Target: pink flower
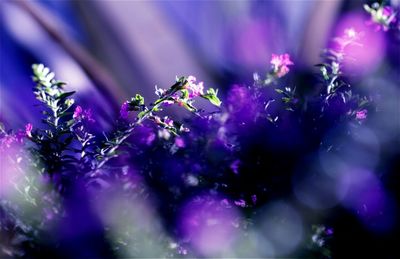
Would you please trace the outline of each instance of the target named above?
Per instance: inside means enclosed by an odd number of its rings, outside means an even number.
[[[93,118],[92,111],[90,109],[84,110],[81,106],[77,106],[74,111],[73,118],[78,121],[82,121],[84,120],[92,123],[96,121]]]
[[[289,70],[288,66],[294,64],[290,59],[290,58],[289,54],[284,53],[286,54],[280,55],[272,54],[271,61],[269,62],[273,65],[273,69],[274,73],[278,78],[282,77],[288,73],[290,71]]]
[[[83,110],[82,110],[81,106],[77,106],[74,111],[73,116],[74,119],[78,119],[82,114]]]
[[[27,135],[30,139],[32,136],[31,132],[32,134],[33,125],[30,123],[28,123],[25,127],[25,131],[26,137]]]
[[[356,119],[362,121],[366,119],[367,117],[367,113],[369,112],[365,109],[361,110],[356,112]]]
[[[127,100],[126,102],[125,102],[121,105],[120,112],[120,117],[124,119],[127,119],[128,117],[129,109],[129,105]]]
[[[200,83],[196,84],[196,77],[192,76],[187,77],[188,85],[187,89],[190,90],[189,95],[190,98],[193,98],[202,95],[204,95],[204,83],[202,82],[198,82]]]
[[[11,146],[16,140],[15,136],[11,135],[7,135],[3,137],[0,140],[0,150],[4,150],[6,148],[10,148]]]
[[[192,84],[191,91],[192,89],[192,93],[190,95],[191,98],[199,96],[204,94],[203,89],[204,91],[204,87],[203,82],[201,82],[197,84]]]

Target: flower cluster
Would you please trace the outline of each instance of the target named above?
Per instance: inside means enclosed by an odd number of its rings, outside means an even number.
[[[369,21],[368,22],[369,25],[373,25],[374,26],[376,31],[382,30],[384,31],[388,31],[391,27],[393,24],[394,26],[397,21],[397,17],[396,19],[397,12],[392,8],[394,7],[382,5],[378,3],[375,3],[370,6],[368,5],[364,5],[364,9],[369,13],[371,17]]]
[[[272,54],[271,60],[270,62],[272,65],[273,72],[278,78],[282,77],[288,73],[289,71],[289,66],[294,64],[290,59],[290,58],[289,54],[284,53],[286,54],[280,55]]]
[[[82,107],[81,106],[77,106],[74,111],[73,115],[73,119],[74,119],[77,121],[86,121],[92,123],[96,122],[95,121],[93,117],[92,110],[90,109],[82,109]]]
[[[21,144],[23,143],[25,138],[31,138],[32,136],[33,125],[31,123],[27,123],[29,124],[25,125],[25,130],[19,130],[15,133],[10,132],[6,132],[3,125],[1,123],[0,126],[0,150],[5,150],[9,148],[15,144]]]

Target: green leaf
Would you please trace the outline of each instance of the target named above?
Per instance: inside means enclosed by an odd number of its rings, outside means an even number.
[[[54,99],[59,100],[63,100],[73,95],[74,93],[75,95],[75,91],[70,91],[72,92],[65,92],[61,94],[57,97]]]
[[[222,102],[220,100],[217,96],[218,92],[218,88],[217,90],[215,90],[212,88],[211,88],[207,90],[207,94],[200,96],[203,97],[205,99],[209,100],[212,104],[219,107],[220,106]]]

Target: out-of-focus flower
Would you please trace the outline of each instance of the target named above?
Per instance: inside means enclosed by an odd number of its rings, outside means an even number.
[[[359,34],[361,33],[357,32],[354,28],[348,28],[344,31],[346,38],[347,38],[351,40],[355,40],[359,38]]]
[[[391,25],[395,23],[396,21],[396,13],[392,7],[390,6],[386,6],[380,5],[376,3],[371,6],[365,5],[364,4],[364,8],[371,16],[370,20],[366,23],[369,25],[374,25],[376,31],[380,31],[381,29],[384,31],[388,31]]]
[[[178,252],[178,254],[185,255],[187,255],[187,250],[184,248],[180,246],[179,246],[177,250]]]
[[[28,123],[25,127],[25,132],[26,136],[31,137],[32,137],[32,136],[31,132],[32,134],[33,125],[30,123]]]
[[[125,102],[121,105],[120,112],[120,117],[124,119],[127,119],[128,118],[128,114],[129,110],[128,111],[129,107],[129,104],[127,100],[126,102]]]
[[[22,144],[24,140],[27,135],[25,131],[19,130],[15,135],[14,137],[16,142],[20,143],[21,144]]]
[[[234,161],[230,164],[230,166],[231,170],[236,174],[240,173],[239,172],[239,170],[240,160],[236,160]]]
[[[85,121],[90,122],[92,123],[96,121],[93,118],[92,111],[89,109],[84,110],[81,106],[77,106],[74,111],[73,116],[74,119],[78,121]]]
[[[340,49],[339,50],[340,52],[344,50],[347,46],[352,45],[361,45],[358,41],[363,35],[363,33],[361,32],[356,31],[353,27],[349,27],[344,30],[344,34],[341,36],[334,39],[339,45]]]
[[[280,55],[272,54],[271,60],[270,62],[273,66],[273,71],[275,75],[279,78],[285,76],[289,71],[288,65],[294,65],[294,64],[290,59],[290,55],[286,53],[282,55]]]
[[[257,200],[257,196],[256,195],[252,195],[251,197],[253,204],[256,204]]]
[[[13,143],[17,141],[16,140],[15,136],[11,135],[7,135],[3,137],[0,140],[0,150],[3,150],[7,148],[10,148]]]
[[[325,233],[325,234],[329,236],[333,235],[334,232],[332,228],[326,228]]]
[[[246,207],[246,202],[242,199],[241,199],[237,201],[234,201],[234,203],[236,206],[243,207],[243,208]]]
[[[356,119],[362,121],[366,119],[367,117],[367,113],[369,112],[365,109],[361,110],[356,112]]]
[[[175,139],[175,145],[180,148],[184,148],[185,147],[185,143],[183,139],[179,137],[178,137],[176,138]]]

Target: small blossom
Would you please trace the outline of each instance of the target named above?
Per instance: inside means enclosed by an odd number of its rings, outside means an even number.
[[[277,77],[282,77],[288,73],[290,71],[289,70],[288,66],[294,64],[290,59],[290,58],[289,54],[288,54],[284,53],[286,54],[280,55],[272,54],[271,60],[270,62],[273,66],[273,70]]]
[[[158,137],[163,139],[167,140],[171,137],[171,133],[168,130],[164,129],[160,129],[158,132]]]
[[[173,127],[173,123],[174,123],[172,119],[171,119],[167,116],[165,116],[164,119],[164,123],[169,127]]]
[[[375,30],[378,31],[382,30],[384,31],[388,31],[391,25],[392,24],[393,24],[397,21],[396,17],[396,13],[394,9],[390,6],[382,6],[378,4],[378,5],[370,7],[367,5],[364,6],[365,10],[370,13],[371,17],[369,21],[368,20],[367,25],[373,25],[375,26]]]
[[[196,81],[196,77],[195,77],[191,75],[189,76],[188,76],[187,80],[189,84],[194,84]]]
[[[96,121],[93,118],[92,111],[90,109],[84,110],[81,106],[77,106],[74,111],[73,116],[74,119],[78,121],[82,121],[84,120],[92,123]]]
[[[156,137],[155,133],[152,132],[147,136],[146,141],[146,145],[150,146],[156,138]]]
[[[11,135],[7,135],[3,137],[0,140],[0,150],[2,150],[6,148],[10,148],[13,143],[17,141],[16,140],[15,136]]]
[[[126,102],[125,102],[121,105],[120,112],[120,117],[124,119],[127,119],[128,118],[129,108],[129,104],[127,100]]]
[[[177,250],[178,252],[178,254],[185,255],[187,255],[188,251],[187,253],[187,249],[186,249],[181,246],[179,246]]]
[[[191,98],[196,97],[202,95],[204,95],[204,86],[203,82],[201,82],[197,84],[193,84],[191,85],[191,89],[192,93],[190,95]]]
[[[186,146],[185,143],[185,142],[182,138],[178,137],[176,138],[175,139],[175,145],[180,148],[184,148]]]
[[[156,85],[155,88],[155,93],[158,97],[162,98],[160,97],[163,97],[166,92],[166,90],[161,88],[158,88]]]
[[[76,119],[80,117],[83,111],[81,107],[82,106],[77,106],[74,111],[73,116],[74,119]]]
[[[204,83],[202,82],[198,82],[200,83],[196,84],[196,77],[192,76],[190,76],[187,78],[188,84],[187,88],[190,92],[189,93],[189,98],[193,98],[202,95],[204,95]]]
[[[358,34],[355,30],[354,28],[346,28],[344,32],[346,37],[350,39],[356,39]]]
[[[367,117],[367,113],[369,112],[365,109],[361,110],[356,112],[356,119],[362,121],[366,119]]]
[[[237,201],[234,201],[234,203],[236,206],[243,207],[243,208],[246,207],[246,202],[242,199],[241,199]]]
[[[25,132],[26,136],[30,137],[31,139],[32,135],[31,132],[32,134],[33,125],[30,123],[28,123],[25,127]]]
[[[339,45],[341,50],[343,50],[346,46],[351,45],[361,45],[358,41],[362,36],[363,33],[361,32],[357,32],[354,28],[350,27],[345,29],[343,35],[340,37],[335,38],[335,40]]]
[[[229,202],[228,199],[224,198],[226,199],[222,199],[220,203],[221,203],[221,205],[227,208],[230,208],[231,207]]]

